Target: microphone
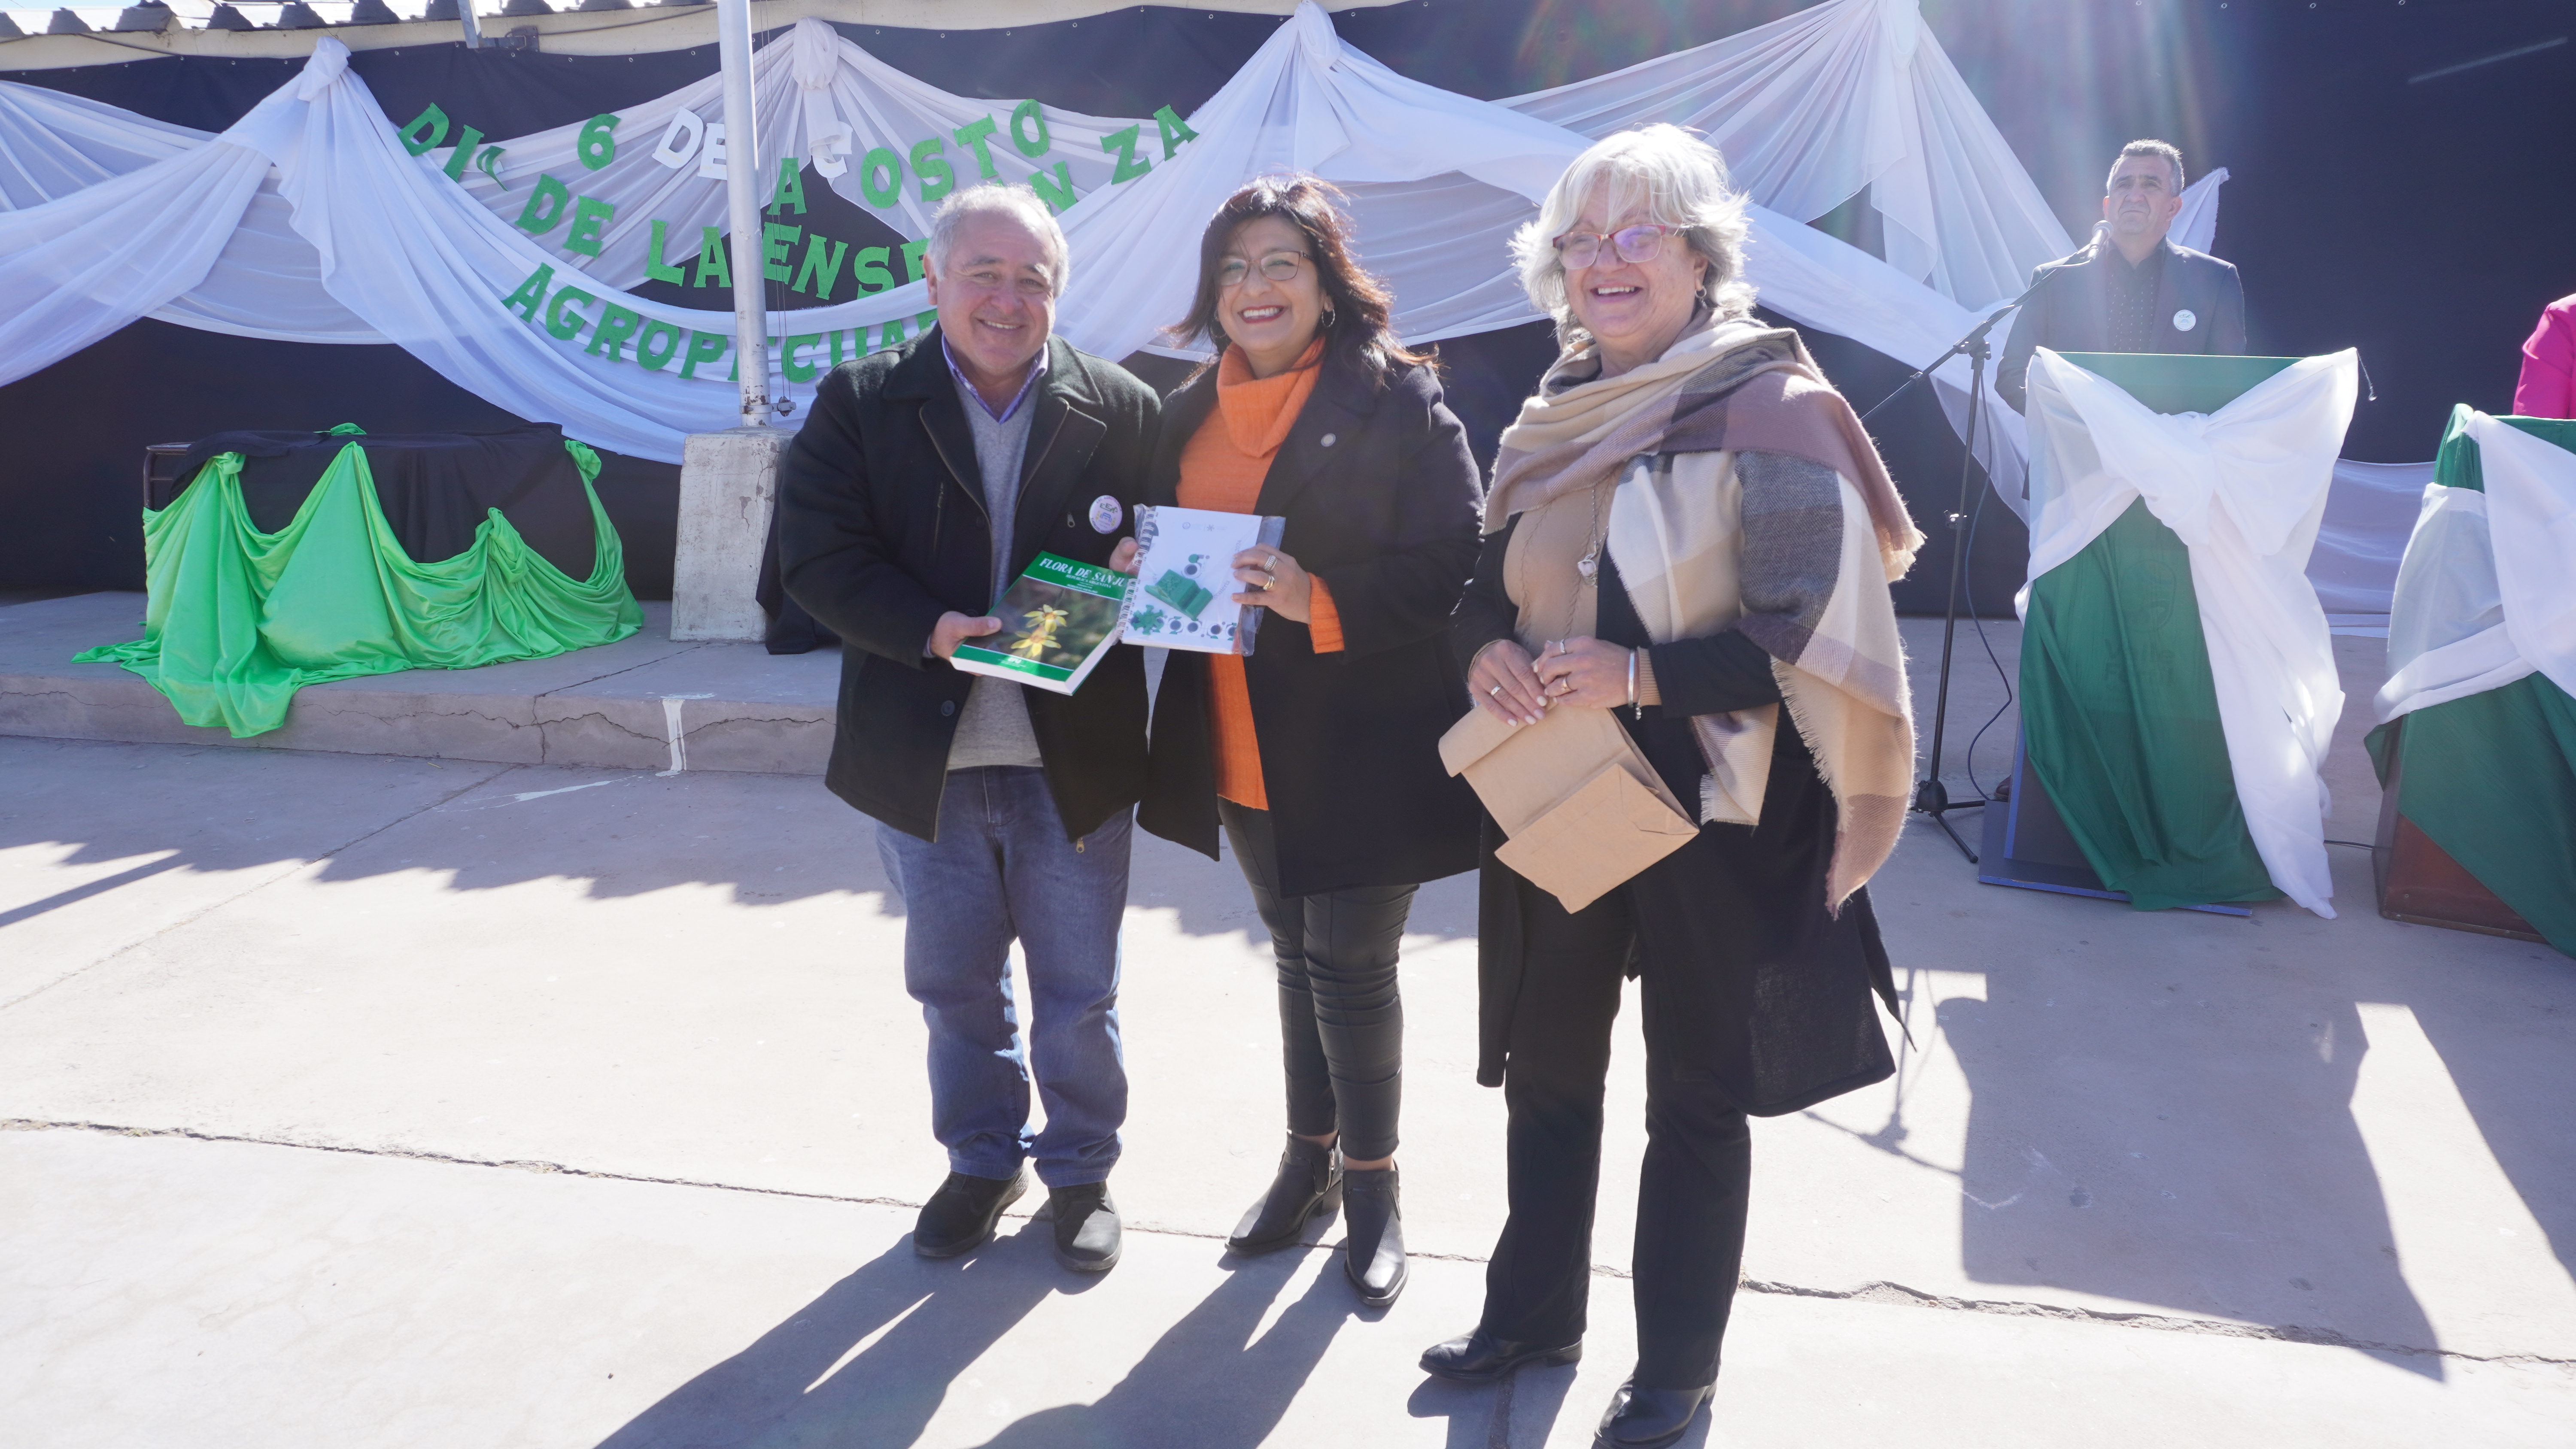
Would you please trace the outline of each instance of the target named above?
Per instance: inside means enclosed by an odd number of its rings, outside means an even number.
[[[2088,260],[2099,255],[2109,233],[2110,225],[2106,219],[2095,223],[2090,239],[2082,250]]]

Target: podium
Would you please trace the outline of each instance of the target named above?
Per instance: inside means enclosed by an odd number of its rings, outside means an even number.
[[[2250,835],[2237,796],[2186,546],[2139,498],[2081,551],[2030,583],[2020,665],[2022,716],[2007,799],[1986,809],[1978,878],[1982,883],[2121,900],[2148,909],[2181,908],[2244,916],[2246,903],[2280,897]],[[2299,359],[2143,354],[2065,354],[2065,359],[2117,385],[2154,412],[2211,414]]]

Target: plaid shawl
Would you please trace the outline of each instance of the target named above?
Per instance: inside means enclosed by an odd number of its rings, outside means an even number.
[[[1608,541],[1629,597],[1656,643],[1737,628],[1772,655],[1787,709],[1838,804],[1837,838],[1826,881],[1827,907],[1835,911],[1893,852],[1911,792],[1915,748],[1903,654],[1886,584],[1905,573],[1922,541],[1857,416],[1819,372],[1796,333],[1737,320],[1699,326],[1654,362],[1605,380],[1589,347],[1562,357],[1503,436],[1484,524],[1490,534],[1519,512],[1617,476]],[[1710,773],[1702,783],[1702,820],[1757,823],[1777,707],[1692,719]],[[1737,466],[1747,452],[1807,461],[1817,467]],[[1732,556],[1733,572],[1707,560]]]

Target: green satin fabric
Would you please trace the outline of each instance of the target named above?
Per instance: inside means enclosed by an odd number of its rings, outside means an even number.
[[[345,444],[284,529],[262,534],[249,518],[239,484],[241,454],[218,454],[168,508],[144,513],[148,600],[143,639],[84,651],[75,661],[117,663],[148,680],[190,725],[223,727],[240,739],[283,725],[296,690],[325,681],[423,668],[458,669],[553,655],[629,637],[641,627],[641,612],[624,579],[620,541],[592,487],[600,462],[589,447],[567,440],[589,496],[596,530],[595,565],[588,580],[573,580],[531,549],[497,509],[490,511],[464,553],[424,564],[406,556],[380,507],[362,443]]]
[[[2097,875],[2143,910],[2279,898],[2250,836],[2236,793],[2186,547],[2140,500],[2081,551],[2031,584],[2021,655],[2022,720],[2028,759]]]

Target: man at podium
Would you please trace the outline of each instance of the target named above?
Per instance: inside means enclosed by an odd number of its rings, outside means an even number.
[[[2165,240],[2182,203],[2183,165],[2179,149],[2160,140],[2135,140],[2124,146],[2107,181],[2103,223],[2085,249],[2034,271],[2034,290],[2014,320],[1997,375],[1997,394],[2018,412],[2026,411],[2026,377],[2035,348],[2047,347],[2060,352],[2242,355],[2246,342],[2242,288],[2234,265]]]

